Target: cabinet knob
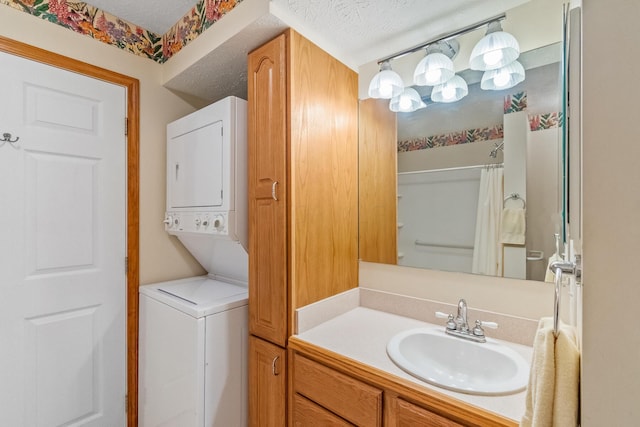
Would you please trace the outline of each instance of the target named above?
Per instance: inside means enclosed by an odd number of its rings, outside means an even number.
[[[272,364],[272,373],[274,376],[278,376],[279,374],[279,372],[277,366],[277,362],[279,358],[279,356],[277,356],[273,359]]]

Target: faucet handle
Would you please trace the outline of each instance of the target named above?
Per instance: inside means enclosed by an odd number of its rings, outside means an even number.
[[[484,331],[483,327],[487,327],[489,328],[496,329],[498,326],[498,324],[494,322],[488,322],[477,320],[475,322],[475,326],[472,331],[473,335],[480,337],[484,337]]]
[[[454,320],[454,316],[452,314],[448,314],[441,312],[438,311],[434,313],[437,318],[447,319],[446,328],[450,330],[455,330],[456,328],[456,324]]]
[[[497,329],[498,327],[498,323],[494,322],[482,321],[477,320],[476,323],[480,322],[480,326],[489,328],[493,329]]]

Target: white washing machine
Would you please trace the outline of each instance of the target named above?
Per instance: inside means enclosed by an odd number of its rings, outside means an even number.
[[[247,425],[247,361],[248,337],[247,288],[214,280],[205,276],[147,285],[140,288],[140,319],[139,356],[140,360],[139,421],[141,427],[243,427]]]
[[[244,427],[247,423],[248,262],[247,245],[246,101],[235,97],[228,97],[167,125],[167,203],[164,223],[166,232],[176,236],[207,272],[206,276],[148,285],[140,288],[139,393],[139,422],[141,427]]]

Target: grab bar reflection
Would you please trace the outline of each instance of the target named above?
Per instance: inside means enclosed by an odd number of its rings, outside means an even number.
[[[463,245],[453,244],[435,243],[431,243],[417,239],[414,242],[416,246],[423,246],[440,248],[463,249],[473,250],[474,249],[473,245]]]

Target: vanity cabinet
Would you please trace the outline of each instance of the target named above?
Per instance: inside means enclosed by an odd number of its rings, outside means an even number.
[[[294,352],[293,369],[293,392],[298,396],[303,396],[352,424],[364,427],[377,427],[382,425],[382,390],[365,383],[298,354]],[[296,405],[294,401],[294,414],[296,411]]]
[[[343,425],[401,427],[415,426],[428,427],[490,427],[517,427],[516,422],[424,387],[328,351],[292,337],[288,349],[290,379],[292,396],[290,412],[294,425]],[[324,423],[320,419],[336,421]]]
[[[298,394],[295,394],[293,398],[293,406],[292,425],[298,427],[329,426],[346,427],[355,425],[348,422],[331,412]]]
[[[292,30],[287,31],[248,54],[248,170],[249,214],[249,328],[253,341],[273,345],[284,352],[293,330],[295,309],[355,287],[358,283],[358,187],[358,110],[356,73]],[[260,375],[250,375],[250,393],[249,416],[252,425],[272,425],[257,417],[267,412],[272,398],[270,389],[265,388]],[[261,355],[251,350],[249,365],[259,367],[262,362],[251,359]],[[280,418],[275,425],[287,425],[287,418]],[[280,376],[285,377],[287,372],[284,368]]]

